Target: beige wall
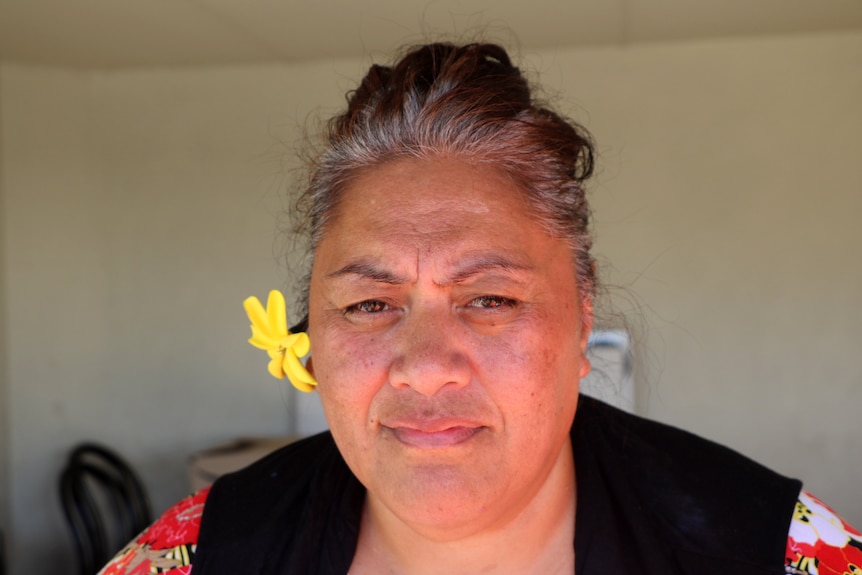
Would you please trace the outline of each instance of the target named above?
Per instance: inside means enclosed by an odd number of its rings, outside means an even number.
[[[4,247],[7,242],[5,226],[5,213],[3,185],[3,165],[2,161],[3,147],[3,141],[0,136],[0,561],[4,561],[7,546],[6,539],[8,533],[9,517],[9,494],[8,483],[9,443],[7,387],[8,364],[6,356],[7,344],[6,300],[5,293],[6,278],[5,251]],[[2,108],[0,108],[0,134],[2,134]],[[2,74],[0,74],[0,94],[2,94]],[[0,98],[0,105],[2,105],[2,98]]]
[[[862,158],[862,35],[697,43],[563,54],[552,64],[561,66],[560,91],[575,98],[603,151],[593,199],[598,237],[595,251],[613,267],[605,273],[626,307],[626,290],[633,294],[644,323],[640,403],[644,413],[722,441],[786,473],[803,478],[810,489],[830,501],[856,523],[862,523],[862,457],[862,370],[857,351],[862,341]]]
[[[266,357],[244,342],[250,334],[241,300],[285,285],[286,275],[275,230],[284,203],[281,159],[287,153],[277,138],[294,139],[296,121],[322,102],[339,103],[338,69],[326,67],[162,71],[106,74],[5,66],[2,70],[4,212],[7,297],[8,416],[12,538],[18,573],[58,573],[70,546],[56,496],[56,482],[66,453],[74,443],[88,438],[109,444],[127,456],[141,470],[159,511],[186,493],[185,459],[192,452],[239,435],[289,433],[292,392],[266,375]],[[35,563],[48,560],[50,565],[40,572]]]
[[[74,441],[96,439],[118,448],[141,470],[160,510],[185,492],[184,459],[191,452],[238,435],[311,431],[323,425],[315,401],[267,378],[264,358],[245,344],[247,330],[241,299],[287,283],[275,229],[285,202],[281,161],[301,132],[297,127],[314,110],[333,111],[366,63],[358,60],[286,66],[112,72],[79,72],[7,65],[0,66],[0,184],[4,257],[6,389],[0,388],[8,416],[5,453],[16,573],[59,573],[71,550],[54,493],[63,457]],[[563,108],[593,129],[601,150],[600,173],[593,188],[599,254],[621,311],[636,299],[639,346],[639,411],[727,443],[786,473],[804,477],[811,489],[861,524],[859,436],[862,432],[862,366],[855,355],[862,340],[862,230],[856,223],[862,213],[862,171],[858,136],[862,131],[862,34],[690,43],[524,54],[552,92],[560,92]]]

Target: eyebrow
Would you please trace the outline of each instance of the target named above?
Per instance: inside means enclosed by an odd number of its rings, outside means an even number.
[[[533,270],[533,266],[499,254],[482,254],[470,260],[464,265],[458,268],[449,278],[444,285],[457,285],[483,273],[502,271],[502,272],[515,273]]]
[[[352,262],[329,274],[327,277],[332,278],[337,278],[349,275],[355,275],[378,282],[394,285],[402,285],[408,283],[407,278],[381,268],[370,262],[364,261]]]
[[[534,266],[520,262],[512,258],[498,254],[479,254],[472,257],[468,257],[468,261],[459,267],[444,281],[437,284],[441,286],[448,286],[463,283],[480,274],[492,272],[518,273],[532,270]],[[360,260],[349,263],[328,275],[329,278],[338,278],[350,275],[354,275],[377,282],[393,285],[403,285],[410,282],[409,278],[382,268],[370,261]]]

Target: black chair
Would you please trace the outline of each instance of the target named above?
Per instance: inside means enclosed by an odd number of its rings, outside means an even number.
[[[63,510],[73,538],[78,558],[78,575],[93,575],[130,540],[152,522],[152,516],[150,504],[144,487],[134,470],[119,456],[107,448],[96,444],[84,443],[73,449],[60,478],[60,494]]]

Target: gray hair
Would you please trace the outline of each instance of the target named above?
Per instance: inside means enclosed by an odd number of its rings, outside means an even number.
[[[313,252],[337,210],[342,193],[360,172],[391,161],[407,158],[459,157],[474,162],[490,163],[501,170],[522,189],[533,214],[552,236],[565,239],[571,247],[582,300],[591,301],[596,291],[595,266],[590,251],[592,244],[589,227],[590,211],[582,184],[593,172],[594,151],[590,136],[584,128],[535,102],[527,81],[500,45],[471,43],[461,46],[437,42],[411,49],[391,67],[373,65],[356,90],[347,94],[348,110],[330,120],[325,136],[323,150],[312,166],[310,181],[297,204]]]

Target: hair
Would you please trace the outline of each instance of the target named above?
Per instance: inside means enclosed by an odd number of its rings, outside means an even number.
[[[347,94],[347,110],[330,120],[324,135],[323,149],[311,167],[310,181],[296,205],[310,237],[312,254],[337,211],[341,195],[361,172],[398,159],[429,159],[437,157],[455,157],[496,166],[523,191],[526,203],[550,235],[567,240],[571,247],[582,300],[591,301],[596,291],[595,266],[590,251],[592,244],[589,227],[590,212],[583,185],[594,170],[594,149],[588,131],[537,102],[525,77],[511,61],[505,49],[495,44],[472,43],[463,45],[433,43],[409,49],[392,67],[373,64],[357,89]]]

